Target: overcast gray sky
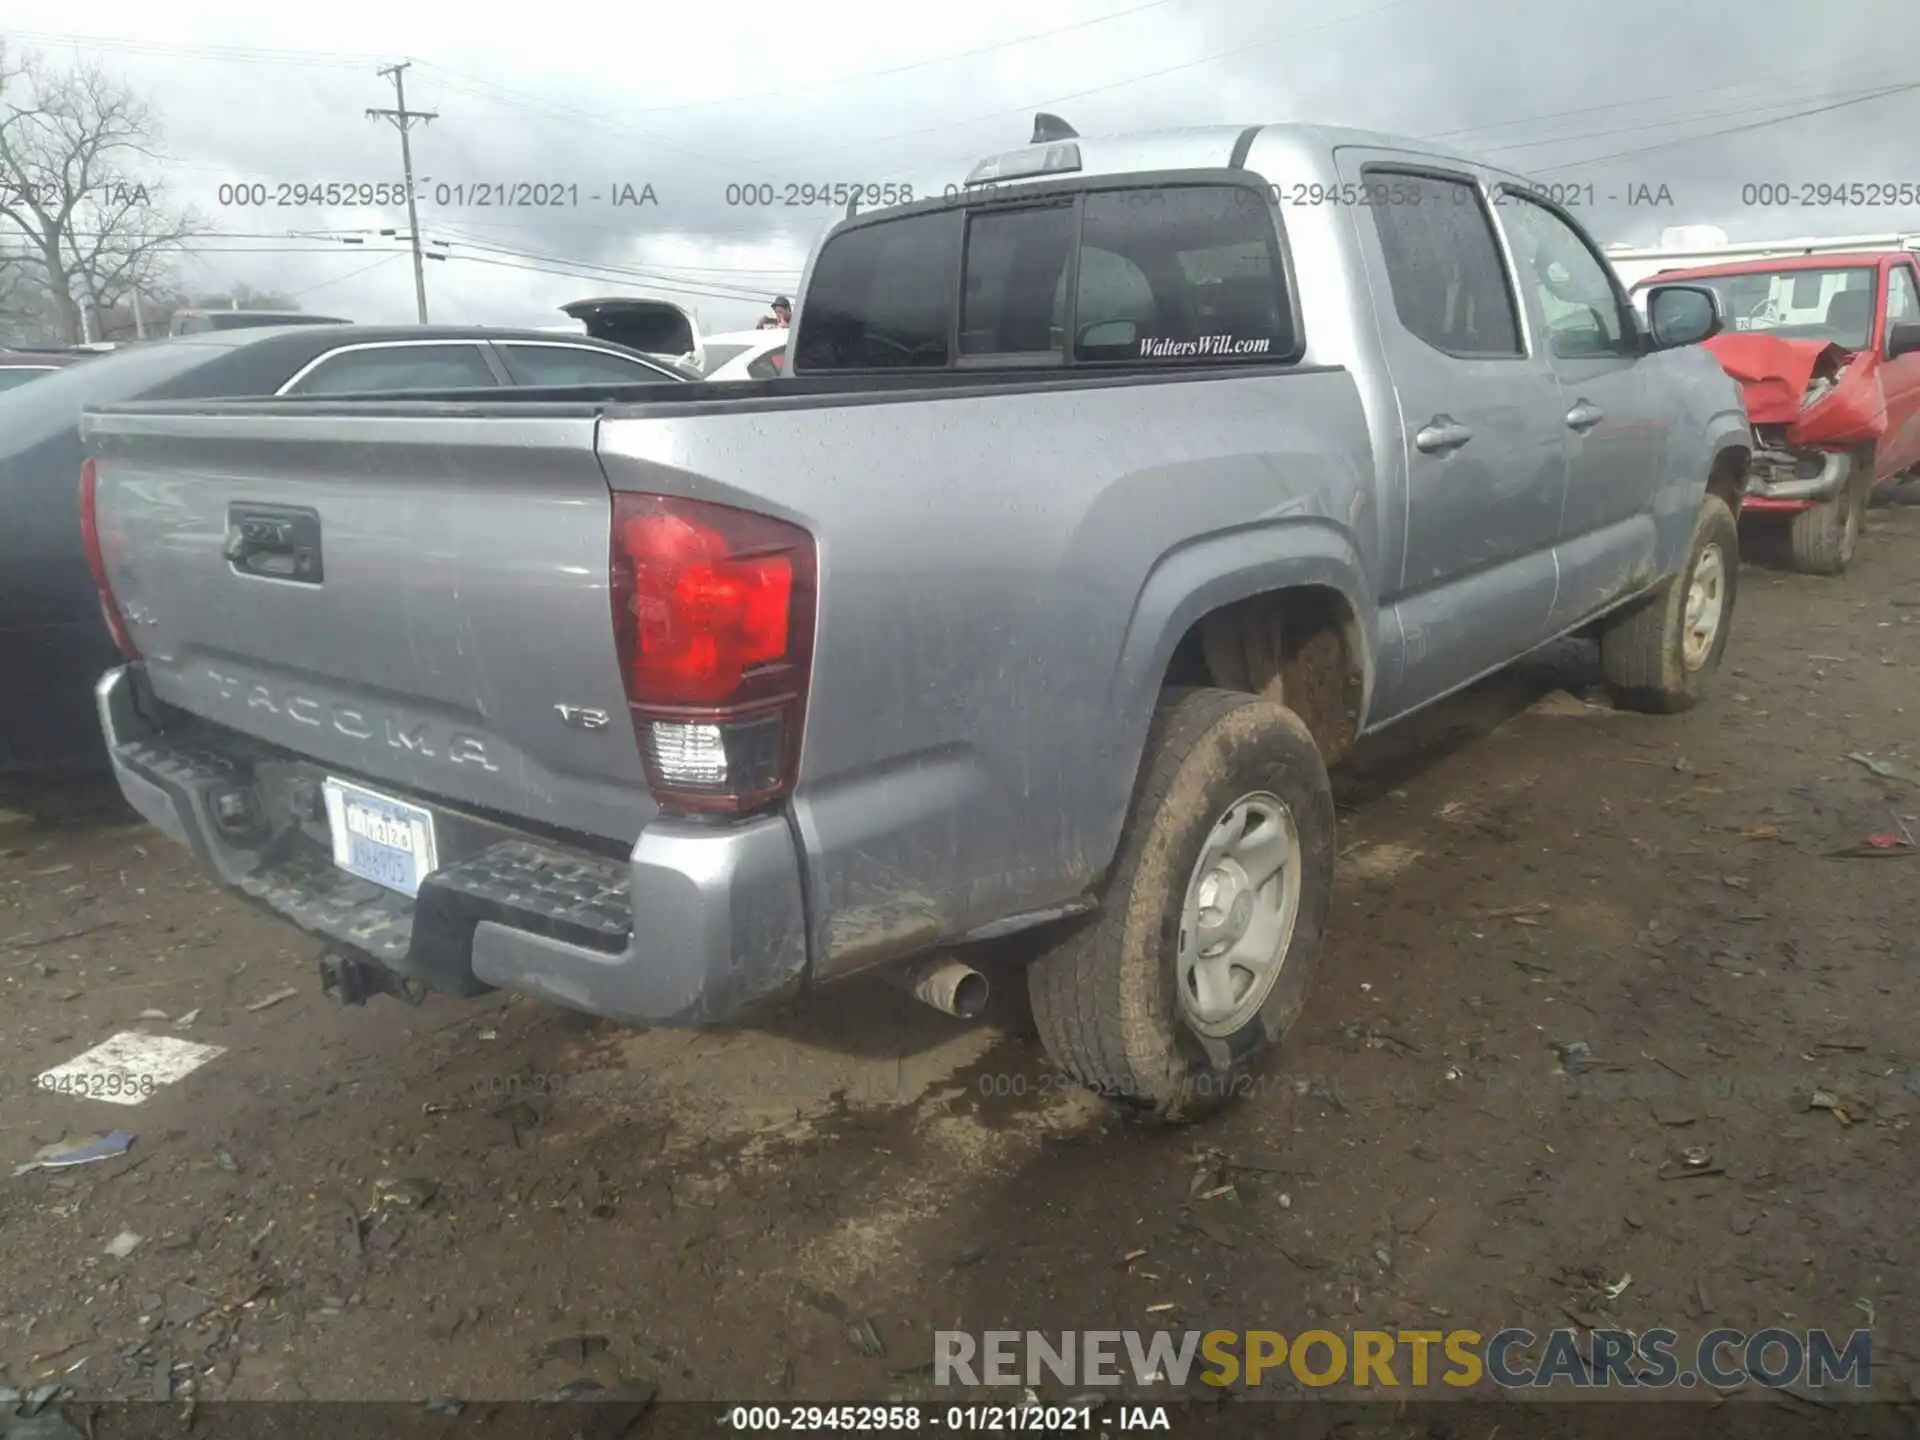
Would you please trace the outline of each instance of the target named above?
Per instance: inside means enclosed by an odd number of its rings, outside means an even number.
[[[1716,223],[1739,239],[1920,229],[1920,209],[1743,205],[1754,184],[1920,183],[1919,5],[1910,0],[1762,0],[1683,6],[1668,0],[1121,0],[974,0],[964,7],[825,0],[629,6],[383,4],[354,0],[296,8],[180,0],[163,7],[120,1],[12,0],[7,38],[56,62],[81,54],[114,69],[147,97],[163,121],[167,189],[218,230],[183,271],[196,290],[246,284],[296,293],[305,307],[368,322],[413,319],[411,265],[371,231],[405,225],[404,212],[222,204],[235,183],[315,183],[398,179],[398,135],[363,112],[394,101],[376,66],[408,58],[407,103],[439,115],[414,135],[423,235],[452,257],[426,272],[433,319],[565,325],[555,307],[586,294],[667,292],[697,308],[707,331],[750,325],[772,292],[792,289],[809,243],[834,210],[730,203],[729,186],[811,184],[958,177],[980,156],[1026,143],[1035,109],[1057,110],[1086,135],[1191,124],[1316,120],[1439,138],[1548,179],[1594,185],[1586,218],[1600,239],[1652,243],[1669,224]],[[578,203],[538,210],[461,205],[455,187],[524,181],[578,187]],[[616,206],[618,187],[652,185],[658,204]],[[1665,187],[1671,204],[1630,204]]]

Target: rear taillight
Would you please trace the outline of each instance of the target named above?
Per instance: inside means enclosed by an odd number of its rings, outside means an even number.
[[[104,621],[119,651],[128,660],[139,660],[141,656],[129,633],[109,580],[99,537],[96,508],[97,468],[94,459],[88,458],[83,463],[80,476],[80,503],[82,535],[86,556],[99,598]]]
[[[664,810],[733,813],[758,808],[789,793],[795,780],[809,679],[814,621],[816,558],[812,535],[788,523],[735,508],[671,497],[625,494],[614,497],[611,572],[614,621],[623,679],[650,786]]]

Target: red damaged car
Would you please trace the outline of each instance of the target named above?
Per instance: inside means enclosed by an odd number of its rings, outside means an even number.
[[[1839,574],[1851,563],[1872,486],[1894,482],[1920,466],[1920,274],[1913,252],[1780,256],[1665,272],[1637,284],[1636,294],[1655,284],[1678,282],[1710,288],[1719,296],[1725,320],[1724,331],[1703,343],[1741,385],[1757,443],[1741,513],[1743,522],[1786,524],[1794,567],[1806,573]]]

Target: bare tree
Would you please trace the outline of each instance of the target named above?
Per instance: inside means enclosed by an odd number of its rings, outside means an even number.
[[[170,210],[158,182],[141,178],[146,164],[156,159],[157,129],[146,103],[95,64],[83,63],[59,70],[28,54],[13,62],[0,50],[0,220],[12,225],[21,242],[16,249],[30,284],[43,291],[67,343],[98,337],[102,315],[159,289],[168,257],[203,226],[191,213]]]

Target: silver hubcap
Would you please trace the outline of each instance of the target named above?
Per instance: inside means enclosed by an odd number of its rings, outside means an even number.
[[[1686,602],[1682,641],[1683,659],[1688,670],[1698,670],[1704,665],[1716,639],[1724,615],[1726,592],[1726,567],[1724,555],[1718,545],[1711,544],[1704,548],[1696,563],[1689,585]]]
[[[1181,920],[1177,966],[1179,1000],[1184,1017],[1195,1030],[1212,1038],[1230,1035],[1245,1025],[1266,1001],[1284,966],[1298,915],[1301,884],[1298,829],[1287,805],[1265,791],[1247,794],[1229,806],[1208,835],[1190,879]]]

